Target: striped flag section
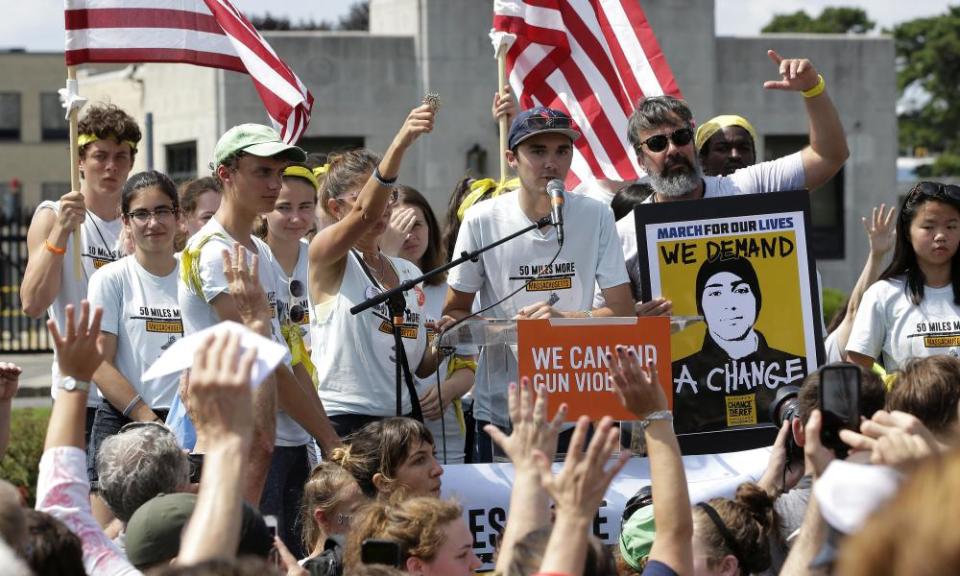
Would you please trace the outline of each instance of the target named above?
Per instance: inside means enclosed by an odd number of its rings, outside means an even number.
[[[680,91],[638,0],[494,0],[494,34],[513,34],[517,37],[507,52],[507,68],[511,86],[523,109],[541,105],[565,111],[574,119],[584,136],[576,141],[576,151],[567,184],[571,189],[583,180],[604,179],[625,181],[637,179],[642,171],[627,138],[627,123],[636,102],[644,96],[668,94],[680,97]]]
[[[224,69],[249,74],[272,122],[286,142],[295,143],[307,129],[313,104],[313,96],[295,74],[279,57],[239,10],[226,0],[65,0],[66,64],[70,66],[91,62],[132,63],[148,62],[185,63]]]

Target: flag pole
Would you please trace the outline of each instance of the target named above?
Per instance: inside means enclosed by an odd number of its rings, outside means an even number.
[[[78,142],[78,117],[79,111],[78,107],[71,107],[69,114],[69,136],[71,180],[71,191],[80,191],[79,153]],[[79,226],[73,231],[73,248],[72,252],[75,280],[82,281],[81,241],[82,234]],[[76,66],[67,66],[67,73],[68,86],[76,82]]]
[[[507,166],[505,158],[505,153],[507,149],[508,128],[506,116],[498,118],[499,128],[499,145],[500,177],[499,184],[502,185],[507,179]],[[496,55],[498,70],[498,91],[501,99],[506,95],[504,88],[507,82],[506,73],[506,52],[509,47],[507,43],[500,43],[497,48]]]

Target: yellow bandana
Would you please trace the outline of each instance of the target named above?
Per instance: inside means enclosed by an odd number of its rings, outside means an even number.
[[[192,292],[196,295],[203,297],[202,290],[202,282],[200,278],[199,265],[199,259],[202,248],[208,241],[215,237],[226,239],[223,234],[215,233],[202,237],[191,243],[181,252],[180,279],[187,287]]]
[[[319,183],[314,172],[307,168],[297,165],[291,165],[284,170],[283,175],[285,177],[295,177],[303,179],[309,182],[313,187],[315,191],[319,187]]]
[[[331,164],[324,164],[313,169],[313,174],[318,178],[328,172]]]
[[[737,115],[720,115],[709,120],[697,128],[695,139],[695,147],[698,152],[702,149],[703,145],[717,132],[726,127],[736,126],[742,128],[748,132],[755,144],[758,138],[756,131],[749,121],[745,118]]]
[[[490,198],[499,196],[502,192],[513,190],[520,187],[520,183],[519,178],[515,178],[504,181],[499,184],[491,178],[485,178],[473,182],[470,186],[471,192],[464,198],[459,207],[457,212],[458,220],[462,222],[466,212],[469,208],[481,200],[489,194]]]
[[[305,368],[313,379],[316,372],[315,367],[311,360],[309,351],[306,348],[299,325],[291,323],[284,323],[281,327],[281,333],[291,353],[292,359],[291,367],[302,363]]]
[[[81,149],[88,144],[100,140],[98,136],[94,134],[80,134],[78,137],[78,149]],[[137,152],[137,143],[130,140],[126,140],[122,142],[129,145],[133,153]]]

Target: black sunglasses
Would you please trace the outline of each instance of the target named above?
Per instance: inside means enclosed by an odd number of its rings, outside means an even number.
[[[302,299],[305,293],[305,288],[303,283],[296,279],[292,279],[288,285],[290,295],[295,299]],[[289,311],[289,316],[291,321],[296,324],[302,323],[306,315],[305,309],[299,304],[293,304]]]
[[[960,186],[954,185],[946,185],[929,181],[922,181],[915,186],[912,192],[916,195],[932,198],[938,198],[960,203]]]
[[[668,140],[673,142],[674,146],[681,147],[686,146],[692,141],[694,133],[690,128],[681,128],[669,134],[661,134],[653,136],[641,142],[640,146],[646,145],[651,152],[658,153],[664,151],[668,145]]]

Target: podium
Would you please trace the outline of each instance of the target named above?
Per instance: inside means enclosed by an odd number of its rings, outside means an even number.
[[[518,321],[507,319],[472,319],[457,325],[441,335],[437,343],[440,348],[459,349],[461,353],[474,354],[483,349],[483,361],[479,367],[478,382],[474,396],[474,414],[488,415],[490,421],[504,429],[509,427],[507,402],[505,392],[507,383],[519,381],[519,340]],[[771,445],[776,438],[777,428],[767,425],[677,435],[681,450],[684,455],[711,454],[752,449]],[[636,317],[622,318],[595,318],[554,320],[558,325],[577,327],[608,325],[613,327],[636,324]],[[640,453],[645,452],[639,427],[627,420],[621,420],[621,445]],[[670,334],[676,333],[703,319],[701,316],[670,316]],[[670,374],[669,363],[661,361],[661,374]],[[480,380],[488,383],[485,390],[480,390]],[[557,408],[557,402],[551,402],[551,411]]]

